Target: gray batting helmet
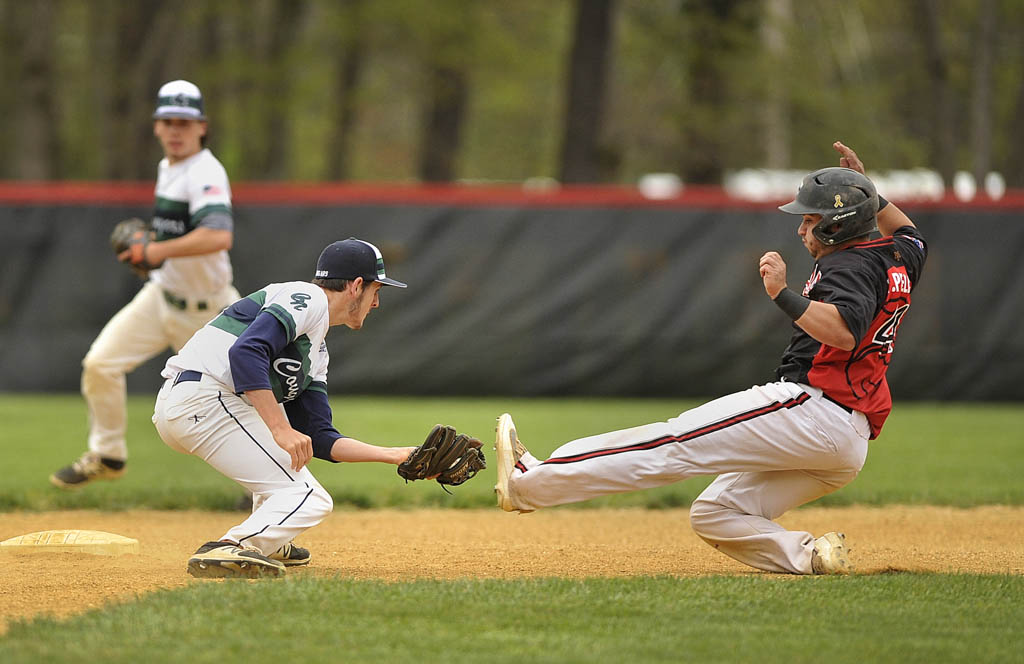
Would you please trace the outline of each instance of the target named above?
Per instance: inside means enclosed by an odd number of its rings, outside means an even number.
[[[867,177],[851,169],[839,167],[830,167],[813,172],[805,176],[794,201],[778,207],[781,211],[795,215],[818,214],[823,218],[811,231],[824,245],[834,245],[866,234],[877,229],[876,217],[879,203],[875,186]]]

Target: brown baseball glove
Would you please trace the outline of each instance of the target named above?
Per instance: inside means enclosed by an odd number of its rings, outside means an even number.
[[[138,218],[131,218],[119,222],[114,228],[110,236],[110,243],[115,253],[122,261],[129,265],[136,274],[144,278],[148,275],[149,270],[157,268],[160,264],[150,264],[146,259],[145,246],[155,239],[155,235],[146,222]],[[120,258],[125,251],[130,252],[127,258]]]
[[[486,466],[481,440],[459,433],[452,427],[444,425],[435,425],[422,444],[417,447],[397,468],[398,474],[407,481],[434,478],[442,485],[459,485],[470,479]]]

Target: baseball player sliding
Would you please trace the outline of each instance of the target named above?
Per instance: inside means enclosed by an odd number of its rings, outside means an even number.
[[[118,258],[149,278],[138,294],[105,325],[83,360],[81,390],[90,411],[88,450],[76,461],[50,475],[51,484],[66,489],[78,488],[98,479],[114,479],[123,475],[127,456],[126,433],[126,373],[170,347],[176,351],[205,323],[240,296],[232,285],[232,268],[228,253],[234,239],[230,187],[224,167],[204,145],[208,125],[200,89],[186,80],[166,82],[159,90],[154,118],[154,133],[163,148],[164,157],[159,164],[151,232],[147,230],[131,248],[123,251]]]
[[[691,505],[691,525],[702,539],[736,560],[765,571],[800,574],[848,573],[852,569],[843,533],[830,532],[816,538],[809,532],[789,531],[774,522],[782,513],[841,488],[855,478],[865,462],[869,440],[878,436],[892,405],[886,375],[898,328],[908,309],[927,255],[926,243],[910,219],[894,205],[879,197],[855,151],[837,141],[833,146],[840,154],[840,167],[823,169],[806,175],[795,199],[779,209],[802,217],[797,233],[816,263],[800,294],[787,288],[786,262],[773,250],[760,257],[759,268],[766,294],[793,322],[794,333],[776,372],[775,381],[711,401],[669,420],[575,440],[560,447],[544,462],[532,456],[520,441],[510,415],[499,417],[496,442],[498,457],[498,505],[505,510],[525,512],[608,494],[654,487],[700,475],[719,475]],[[881,231],[881,239],[869,239],[873,230]]]
[[[485,467],[479,441],[457,433],[451,427],[435,426],[420,447],[380,447],[343,436],[334,428],[326,389],[329,358],[325,337],[330,327],[342,325],[358,331],[371,309],[379,307],[379,292],[383,285],[405,288],[406,284],[387,277],[380,251],[370,243],[352,238],[330,244],[319,257],[313,282],[298,281],[271,284],[231,305],[195,334],[176,355],[168,359],[162,374],[166,380],[158,395],[152,419],[160,436],[171,449],[197,456],[253,494],[253,513],[243,522],[229,529],[220,539],[203,544],[188,562],[188,572],[197,577],[280,575],[286,567],[309,564],[310,552],[291,543],[298,534],[322,521],[332,510],[332,498],[306,467],[312,456],[334,462],[379,462],[399,465],[398,474],[405,479],[433,479],[444,484],[461,484]]]

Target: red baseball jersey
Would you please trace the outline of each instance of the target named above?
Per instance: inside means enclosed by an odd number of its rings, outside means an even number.
[[[803,290],[803,295],[813,300],[835,305],[856,341],[855,349],[847,351],[820,343],[794,324],[795,331],[776,372],[778,379],[804,383],[820,388],[831,399],[865,414],[870,424],[872,439],[877,437],[893,405],[885,373],[892,358],[897,330],[911,304],[911,292],[919,280],[927,255],[927,245],[916,227],[904,226],[891,236],[862,242],[824,256],[818,260]]]

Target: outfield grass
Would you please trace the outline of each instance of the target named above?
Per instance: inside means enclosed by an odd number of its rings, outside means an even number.
[[[845,578],[776,576],[753,573],[742,577],[419,581],[395,583],[295,575],[280,580],[197,583],[60,620],[43,617],[14,623],[0,642],[0,662],[221,662],[245,660],[399,662],[785,662],[1020,662],[1024,616],[1024,576],[889,574]],[[125,478],[70,494],[48,486],[48,473],[75,458],[85,447],[85,406],[77,395],[0,395],[0,446],[5,474],[0,490],[0,510],[67,508],[230,508],[240,496],[240,489],[195,458],[174,453],[161,443],[149,421],[151,398],[130,398],[130,461]],[[891,418],[882,439],[873,443],[864,473],[849,486],[815,504],[931,503],[943,505],[1024,504],[1023,405],[901,404]],[[521,436],[539,456],[571,438],[667,418],[694,404],[671,400],[425,399],[334,397],[335,421],[344,433],[378,444],[418,443],[432,424],[445,421],[491,442],[495,416],[506,410],[514,414]],[[404,505],[480,506],[493,504],[494,456],[487,445],[492,468],[448,497],[435,483],[403,484],[392,468],[374,464],[334,465],[314,461],[313,470],[342,505],[365,507]],[[711,478],[698,478],[660,489],[605,498],[584,505],[686,506]]]
[[[962,662],[998,662],[1021,661],[1024,578],[1003,576],[889,574],[867,577],[785,577],[757,575],[738,577],[606,579],[473,580],[395,583],[307,577],[255,582],[199,583],[182,590],[157,592],[130,603],[89,612],[60,623],[46,617],[14,624],[0,643],[0,662],[159,662],[221,663],[226,661],[515,663],[530,662],[763,662],[767,663]]]
[[[480,507],[492,504],[495,462],[491,446],[496,415],[507,410],[514,415],[521,437],[539,457],[572,438],[669,418],[696,403],[677,400],[600,399],[439,399],[334,396],[335,423],[344,434],[379,444],[396,445],[417,444],[434,423],[446,422],[485,440],[490,468],[449,496],[434,482],[403,483],[391,467],[378,464],[331,464],[314,460],[311,469],[343,507],[422,506]],[[78,395],[0,395],[0,447],[5,475],[0,491],[0,510],[21,509],[88,508],[120,509],[138,507],[231,509],[241,494],[240,489],[195,458],[173,452],[161,442],[150,422],[152,398],[129,398],[129,470],[120,481],[95,484],[73,494],[49,487],[47,475],[76,458],[85,449],[86,407]],[[851,485],[816,502],[820,505],[908,503],[967,506],[990,504],[1024,504],[1024,444],[1024,405],[899,404],[887,424],[882,438],[872,443],[865,469]],[[697,478],[658,489],[603,498],[584,505],[665,507],[688,505],[711,479]]]

